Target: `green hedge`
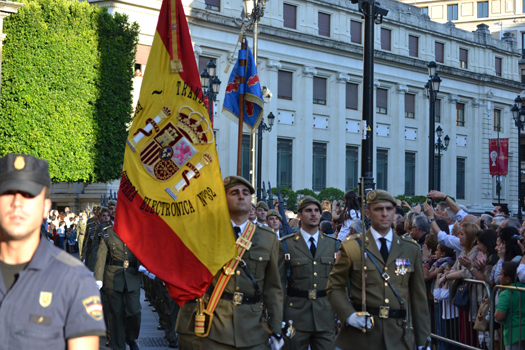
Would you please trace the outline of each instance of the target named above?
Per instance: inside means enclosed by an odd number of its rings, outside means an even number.
[[[92,6],[85,2],[62,0],[29,0],[24,7],[4,21],[4,31],[7,35],[3,48],[2,85],[0,105],[0,156],[9,152],[28,153],[47,160],[50,164],[50,173],[53,181],[105,182],[119,178],[121,173],[126,135],[126,123],[130,123],[132,112],[132,88],[133,68],[139,29],[136,23],[130,24],[126,16],[118,14],[110,15],[104,7]]]

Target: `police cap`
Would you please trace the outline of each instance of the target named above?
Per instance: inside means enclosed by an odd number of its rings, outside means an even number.
[[[227,176],[224,180],[224,184],[225,190],[227,190],[232,187],[239,185],[243,185],[247,187],[252,195],[256,192],[251,184],[249,184],[251,183],[242,177],[236,176]]]
[[[305,208],[310,205],[313,204],[317,205],[319,209],[319,211],[322,211],[321,203],[316,199],[310,196],[305,196],[299,201],[298,206],[298,212],[300,212]]]
[[[0,159],[0,194],[10,191],[20,191],[25,192],[34,197],[40,194],[44,187],[50,188],[51,184],[48,162],[42,159],[37,158],[31,155],[19,154],[8,154]]]
[[[394,197],[388,192],[384,190],[378,190],[380,189],[376,190],[373,190],[368,193],[366,198],[367,202],[367,206],[368,205],[385,202],[391,202],[394,206],[394,207],[398,205]]]

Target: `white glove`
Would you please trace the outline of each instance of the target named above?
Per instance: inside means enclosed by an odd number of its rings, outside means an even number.
[[[279,350],[283,347],[284,343],[284,339],[282,337],[279,339],[276,338],[272,336],[270,337],[270,341],[271,349],[274,350]]]
[[[143,265],[140,265],[138,269],[139,272],[144,273],[148,271]]]
[[[152,273],[150,272],[148,276],[150,279],[154,280],[156,276]]]
[[[372,329],[373,325],[371,319],[369,318],[367,323],[366,320],[366,316],[363,315],[359,316],[357,312],[355,312],[346,320],[347,324],[356,328],[361,329],[365,327],[365,321],[367,324],[366,327],[368,329]]]
[[[98,287],[99,291],[102,287],[103,285],[103,282],[98,280],[97,279],[96,283]]]
[[[420,346],[419,345],[418,350],[431,350],[431,348],[430,347]]]

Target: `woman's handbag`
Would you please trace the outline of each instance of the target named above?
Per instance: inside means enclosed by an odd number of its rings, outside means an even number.
[[[469,290],[467,286],[465,285],[460,285],[457,290],[453,300],[453,305],[464,311],[469,311],[470,307],[470,301]]]
[[[473,329],[478,331],[485,332],[489,330],[489,323],[486,318],[490,308],[490,304],[488,294],[484,297],[484,298],[479,307],[476,319],[474,324]]]

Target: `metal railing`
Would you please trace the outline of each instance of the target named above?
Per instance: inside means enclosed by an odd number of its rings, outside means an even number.
[[[504,349],[510,345],[510,350],[525,349],[525,339],[521,340],[523,335],[522,330],[525,331],[525,299],[525,288],[497,285],[492,291],[490,307],[490,311],[491,315],[490,320],[490,331],[489,336],[491,340],[490,350],[495,350]],[[494,339],[496,334],[494,317],[497,305],[495,296],[500,295],[499,291],[510,291],[509,306],[510,313],[507,313],[505,322],[509,319],[508,326],[508,337],[511,341],[512,344],[505,345],[505,338],[503,330],[503,324],[501,324],[501,335],[499,338],[499,347],[496,348]],[[519,326],[518,324],[517,329],[520,335],[517,343],[512,343],[513,334],[516,330],[516,325],[513,326],[513,319],[516,313],[518,313]],[[515,293],[519,293],[517,304],[514,299]]]

